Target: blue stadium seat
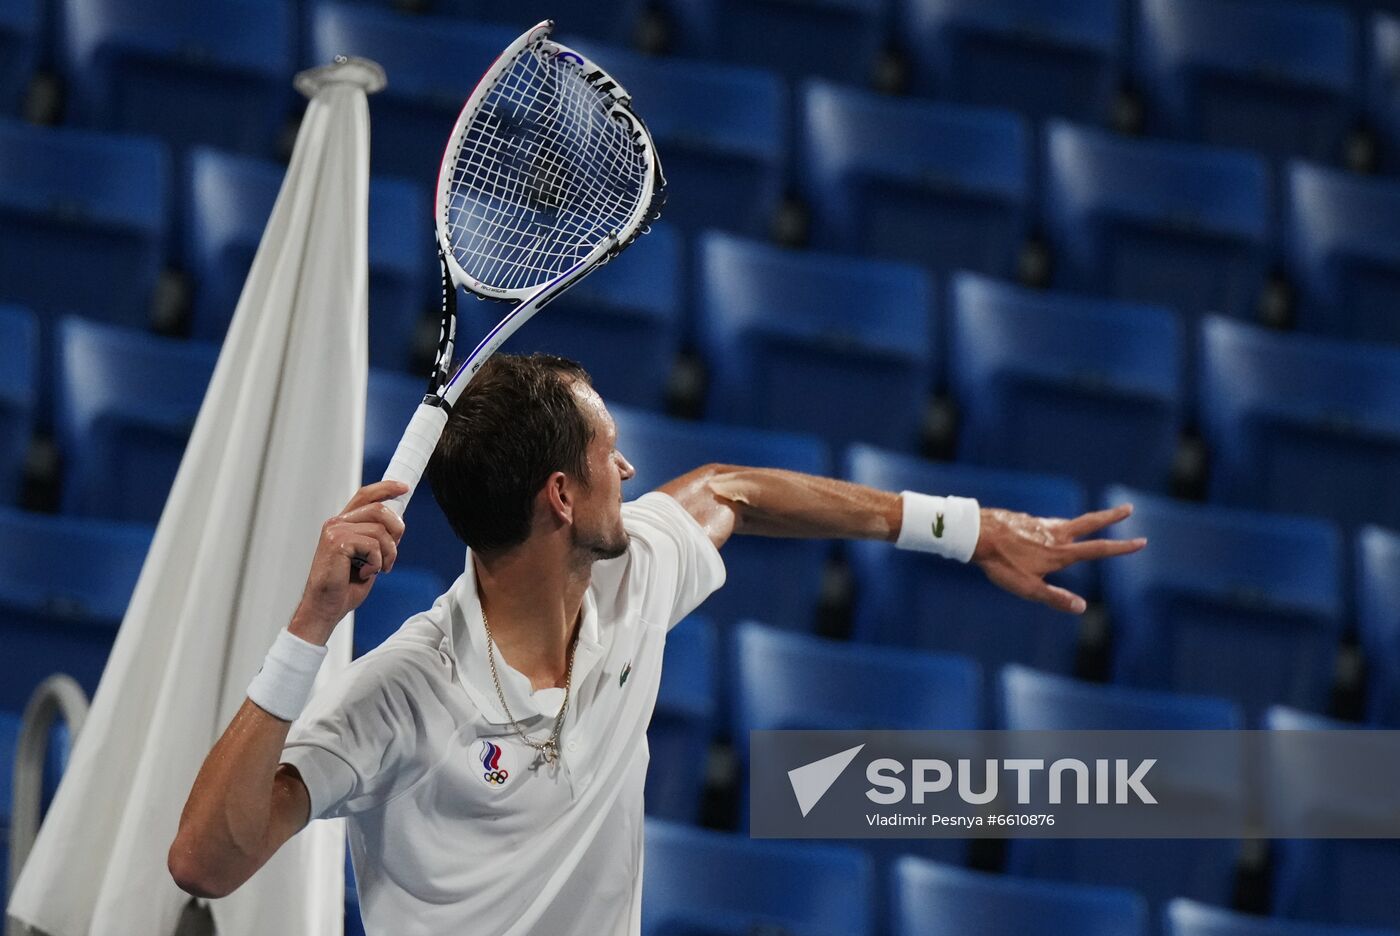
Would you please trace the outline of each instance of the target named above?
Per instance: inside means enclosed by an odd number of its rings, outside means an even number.
[[[7,116],[17,115],[21,109],[21,102],[33,73],[41,46],[41,5],[39,0],[3,0],[0,4],[0,114]]]
[[[218,357],[218,345],[160,337],[71,317],[59,322],[56,403],[57,433],[64,465],[63,506],[65,513],[127,521],[154,522],[160,517]]]
[[[877,889],[869,859],[858,849],[840,845],[753,840],[734,834],[694,828],[657,819],[646,820],[646,860],[642,901],[642,936],[744,936],[770,932],[798,936],[867,936],[872,932],[869,909]]]
[[[371,164],[376,172],[405,177],[436,192],[437,176],[445,144],[466,99],[498,54],[528,25],[490,26],[449,17],[418,16],[356,3],[321,0],[312,5],[311,58],[316,63],[330,61],[337,53],[373,58],[391,75],[388,87],[369,98],[373,132],[371,139]],[[431,230],[431,217],[426,217],[424,230]]]
[[[1400,317],[1395,308],[1400,299],[1400,220],[1400,183],[1392,179],[1373,179],[1297,162],[1288,168],[1283,240],[1288,263],[1299,292],[1298,324],[1305,330],[1351,339],[1400,343]]]
[[[568,46],[577,47],[575,37],[583,36],[620,43],[630,39],[636,4],[629,1],[600,3],[595,0],[427,0],[428,11],[507,25],[520,31],[540,21],[552,18],[556,23],[556,36]]]
[[[377,647],[411,617],[432,607],[438,597],[447,590],[447,583],[435,572],[397,562],[391,573],[378,578],[365,601],[355,612],[353,633],[354,655],[358,658]],[[373,481],[378,478],[365,478],[366,483]],[[424,490],[424,495],[431,498],[431,493]]]
[[[1137,686],[1228,697],[1239,702],[1252,720],[1269,704],[1281,702],[1317,711],[1327,707],[1343,620],[1341,536],[1333,525],[1314,519],[1177,502],[1116,486],[1105,493],[1104,504],[1134,503],[1135,513],[1116,527],[1120,537],[1146,536],[1149,544],[1142,552],[1103,561],[1101,576],[1113,626],[1114,680]]]
[[[990,582],[978,567],[913,552],[898,551],[885,542],[859,541],[848,546],[856,587],[854,634],[860,640],[960,653],[974,658],[989,671],[1013,661],[1065,674],[1073,670],[1079,625],[1076,617],[1011,595]],[[913,490],[934,494],[976,497],[983,506],[1004,508],[1043,516],[1073,517],[1084,511],[1088,498],[1084,488],[1067,478],[930,462],[858,445],[848,452],[844,477],[858,483],[889,491]],[[1090,567],[1078,564],[1048,578],[1050,582],[1082,594],[1093,591]],[[1123,535],[1114,529],[1106,535]]]
[[[1245,728],[1243,713],[1238,705],[1225,699],[1195,696],[1087,682],[1013,664],[1002,668],[999,677],[999,710],[1004,729],[1024,731],[1089,730],[1240,730]]]
[[[1054,292],[1035,291],[961,272],[949,286],[949,382],[959,406],[958,459],[982,464],[1070,474],[1094,491],[1115,481],[1150,490],[1166,491],[1183,418],[1181,376],[1185,345],[1177,317],[1169,310]]]
[[[982,678],[979,666],[966,657],[835,641],[807,635],[789,633],[751,621],[742,623],[734,633],[731,717],[731,733],[740,761],[741,790],[740,828],[749,827],[749,732],[760,730],[815,729],[856,730],[970,730],[982,727]],[[859,843],[874,860],[878,878],[884,881],[893,862],[908,854],[958,863],[966,859],[967,843],[961,839],[933,838],[920,840],[870,839]],[[888,916],[887,897],[881,892],[875,905],[880,930]]]
[[[194,4],[176,0],[61,0],[63,31],[62,50],[73,114],[84,124],[102,129],[158,135],[177,148],[200,143],[251,153],[272,153],[291,100],[293,7],[287,0],[245,0],[237,4]]]
[[[1120,39],[1124,5],[1116,0],[899,0],[899,14],[917,91],[972,104],[1011,107],[1037,117],[1060,116],[1101,124],[1109,119],[1123,64]]]
[[[1370,522],[1400,527],[1400,489],[1393,483],[1400,469],[1400,348],[1363,345],[1277,332],[1212,316],[1203,322],[1201,375],[1202,427],[1211,449],[1211,499],[1239,505],[1326,516],[1348,527]]]
[[[1368,49],[1367,86],[1366,93],[1369,121],[1378,133],[1381,143],[1380,163],[1390,172],[1400,170],[1400,5],[1394,5],[1394,12],[1378,13],[1368,18]]]
[[[0,644],[5,647],[6,675],[0,682],[0,708],[20,712],[37,685],[56,671],[72,675],[91,697],[96,687],[154,532],[149,526],[98,520],[32,514],[0,507],[0,553],[6,556],[6,575],[0,578]]]
[[[790,79],[813,75],[858,85],[870,83],[883,42],[890,0],[659,0],[658,6],[667,15],[671,29],[671,50],[683,55],[776,69]]]
[[[1325,923],[1284,921],[1232,911],[1186,899],[1170,901],[1164,915],[1165,930],[1162,936],[1400,936],[1400,931],[1332,925]]]
[[[578,361],[588,370],[596,390],[607,401],[659,410],[664,408],[668,378],[681,344],[684,283],[681,240],[674,228],[660,222],[616,259],[590,274],[558,298],[506,342],[505,350],[514,353],[545,351]],[[464,294],[459,301],[459,338],[465,334],[467,351],[511,310],[512,303],[474,302]]]
[[[813,241],[817,246],[918,263],[941,270],[966,269],[1002,276],[1012,276],[1032,219],[1031,182],[1032,139],[1026,120],[1013,112],[975,109],[960,105],[893,99],[820,81],[804,85],[800,165],[807,198],[814,208]]]
[[[371,368],[368,378],[363,476],[366,483],[381,479],[409,421],[426,392],[427,379]],[[405,533],[399,548],[398,561],[432,572],[448,583],[455,582],[465,569],[466,547],[456,536],[435,500],[426,478],[417,489],[405,514]]]
[[[1272,896],[1274,915],[1297,920],[1324,920],[1335,923],[1400,928],[1400,903],[1395,900],[1394,882],[1400,879],[1400,839],[1292,839],[1274,841]],[[1356,725],[1276,706],[1268,711],[1264,726],[1275,731],[1317,731],[1355,729]],[[1364,806],[1340,799],[1327,789],[1308,789],[1306,771],[1301,771],[1299,783],[1290,786],[1298,797],[1306,798],[1305,808],[1320,812],[1364,815]]]
[[[919,269],[905,265],[813,252],[796,252],[711,231],[701,237],[697,256],[699,331],[711,378],[707,417],[721,421],[815,433],[840,446],[857,440],[899,449],[911,449],[918,439],[927,396],[933,385],[932,294],[926,277]],[[872,420],[871,402],[879,400],[879,418]]]
[[[820,440],[810,436],[683,421],[623,407],[609,407],[618,427],[618,448],[637,470],[636,476],[625,485],[624,496],[630,501],[688,472],[709,463],[778,468],[825,476],[831,472],[831,460]],[[740,536],[732,537],[722,549],[727,573],[726,585],[706,601],[703,613],[722,626],[747,617],[755,617],[797,630],[813,629],[829,544],[814,540]]]
[[[1057,285],[1173,307],[1196,316],[1209,310],[1243,317],[1250,314],[1266,277],[1269,209],[1267,168],[1262,158],[1246,153],[1183,143],[1133,140],[1060,122],[1051,122],[1046,130],[1045,207]]]
[[[1294,0],[1138,0],[1134,70],[1147,99],[1148,126],[1175,137],[1256,150],[1275,157],[1301,156],[1333,162],[1341,160],[1344,138],[1359,117],[1357,32],[1351,14],[1341,7]]]
[[[647,815],[674,821],[694,823],[699,819],[710,743],[716,729],[717,699],[718,634],[713,623],[702,615],[691,615],[667,634],[659,695],[647,735],[650,757],[645,797]]]
[[[1357,532],[1355,563],[1357,582],[1357,626],[1361,643],[1366,655],[1368,680],[1367,707],[1370,722],[1400,729],[1400,533],[1369,525]]]
[[[895,867],[892,885],[896,912],[893,936],[1025,936],[1032,933],[1059,936],[1146,936],[1150,930],[1146,904],[1138,894],[1122,889],[1028,880],[956,868],[914,858],[904,858]]]
[[[0,119],[0,243],[0,301],[17,301],[45,314],[80,309],[107,320],[144,326],[165,253],[168,155],[163,145],[154,140],[34,126]]]
[[[37,321],[32,313],[20,307],[0,305],[0,333],[5,336],[3,347],[0,351],[0,505],[16,504],[19,500],[26,456],[34,426],[38,398],[39,338]]]
[[[735,628],[735,673],[731,728],[742,758],[747,762],[747,740],[750,730],[820,729],[851,730],[971,730],[981,727],[981,671],[974,661],[965,657],[838,641],[790,632],[749,621]]]
[[[578,50],[602,64],[631,94],[658,148],[668,186],[662,218],[689,231],[717,228],[758,237],[766,236],[782,196],[788,132],[788,92],[782,79],[772,71],[691,60],[646,57],[616,48],[579,43]]]
[[[1127,887],[1145,896],[1154,906],[1180,895],[1227,905],[1232,898],[1238,843],[1228,840],[1156,839],[1151,840],[1017,839],[1008,842],[1006,871],[1037,878]],[[1224,700],[1087,683],[1012,665],[1001,670],[999,681],[1002,727],[1016,731],[1094,730],[1239,730],[1245,726],[1240,707]],[[1197,791],[1200,812],[1217,807],[1221,816],[1235,814],[1241,807],[1238,791]]]
[[[191,264],[198,285],[192,327],[194,336],[211,340],[223,339],[285,176],[285,168],[274,162],[201,148],[191,152],[185,229],[189,232]],[[371,180],[369,196],[369,341],[371,366],[403,369],[410,361],[414,329],[436,288],[430,288],[428,274],[436,271],[435,250],[431,232],[431,202],[425,190],[404,180],[376,176]]]

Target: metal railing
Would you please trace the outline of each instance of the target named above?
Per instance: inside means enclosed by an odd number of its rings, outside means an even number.
[[[75,743],[88,714],[89,702],[85,692],[73,678],[63,674],[57,674],[45,680],[30,697],[23,715],[14,765],[8,879],[5,883],[4,902],[6,907],[20,872],[32,849],[37,836],[42,816],[43,779],[51,730],[56,718],[61,717],[68,725],[71,745]],[[35,931],[6,914],[5,936],[33,936]]]

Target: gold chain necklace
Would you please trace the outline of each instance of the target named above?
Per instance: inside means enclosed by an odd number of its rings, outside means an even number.
[[[491,674],[497,695],[503,709],[513,728],[522,741],[538,752],[536,764],[542,759],[546,765],[554,765],[559,757],[559,737],[569,705],[572,669],[578,638],[577,631],[571,644],[566,672],[565,695],[563,703],[555,721],[552,733],[547,740],[541,742],[528,737],[509,709],[498,675],[494,657],[494,643],[483,605],[481,612],[482,620],[487,639],[488,660]]]

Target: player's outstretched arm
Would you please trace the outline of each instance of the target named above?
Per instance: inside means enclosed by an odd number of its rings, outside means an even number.
[[[779,537],[869,539],[889,541],[905,548],[937,552],[979,565],[991,581],[1011,593],[1073,614],[1085,610],[1083,597],[1043,581],[1045,576],[1076,562],[1136,552],[1147,544],[1145,539],[1123,540],[1101,539],[1081,540],[1130,515],[1132,507],[1126,504],[1068,519],[1038,517],[997,508],[984,508],[967,499],[895,494],[840,480],[782,470],[710,464],[688,473],[661,487],[693,515],[719,547],[734,533]]]
[[[194,896],[217,899],[234,891],[266,863],[279,848],[308,822],[311,800],[297,771],[279,764],[293,716],[279,717],[247,698],[205,760],[191,790],[168,856],[168,868],[177,885]],[[392,569],[404,522],[381,502],[407,490],[400,482],[383,481],[361,488],[342,512],[323,526],[302,600],[286,631],[303,642],[303,649],[324,647],[337,624],[366,598],[378,572]]]

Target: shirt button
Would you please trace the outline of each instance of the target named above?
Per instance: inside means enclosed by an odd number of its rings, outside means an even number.
[[[567,749],[570,751],[576,751],[578,747],[578,743],[577,740],[570,740],[567,744]]]

